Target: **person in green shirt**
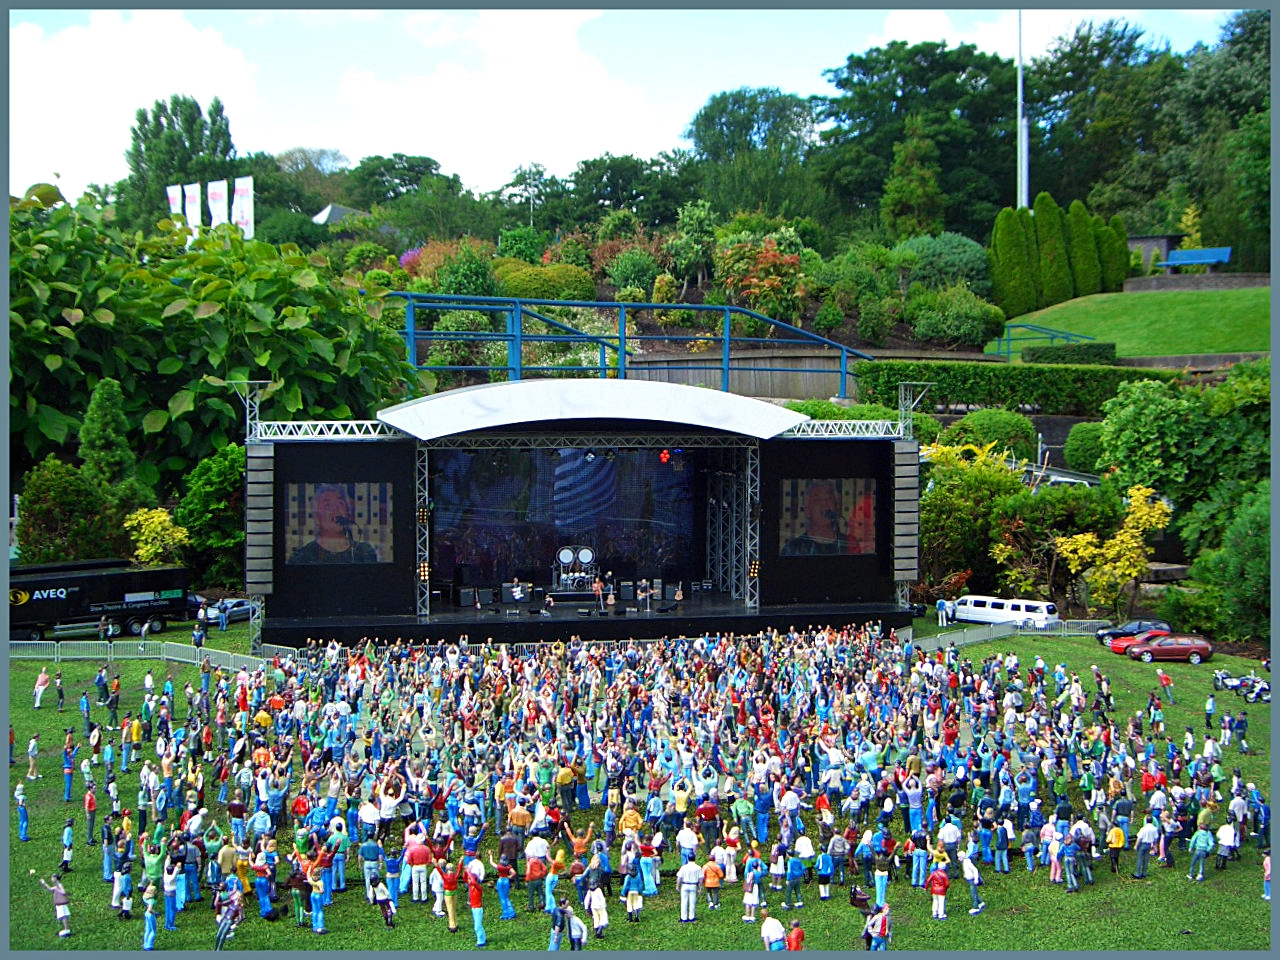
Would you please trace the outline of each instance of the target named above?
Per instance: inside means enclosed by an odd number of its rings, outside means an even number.
[[[1187,879],[1202,883],[1204,879],[1204,867],[1208,854],[1213,850],[1215,842],[1214,837],[1208,828],[1208,823],[1203,823],[1193,835],[1189,843],[1189,849],[1191,853],[1191,861]],[[1202,811],[1206,814],[1210,811]]]
[[[217,858],[226,837],[214,821],[206,830],[203,836],[208,865],[208,879],[211,886],[215,886],[223,881]]]

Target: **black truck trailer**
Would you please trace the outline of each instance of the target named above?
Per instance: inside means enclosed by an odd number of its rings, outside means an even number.
[[[105,621],[107,636],[140,635],[148,623],[148,634],[163,632],[170,622],[190,620],[188,597],[190,578],[188,569],[178,566],[138,567],[118,558],[64,563],[15,566],[10,568],[10,638],[37,641],[71,628],[95,629]]]

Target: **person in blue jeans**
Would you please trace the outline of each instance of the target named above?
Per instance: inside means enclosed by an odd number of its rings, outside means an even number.
[[[20,842],[29,842],[31,839],[29,835],[29,814],[23,784],[19,783],[15,786],[14,801],[18,814],[18,829]]]
[[[913,848],[912,855],[911,887],[923,888],[928,876],[928,866],[930,852],[928,848],[928,838],[923,832],[919,832],[912,837]]]
[[[326,934],[324,911],[324,883],[321,871],[313,868],[307,879],[311,887],[312,930],[317,934]]]

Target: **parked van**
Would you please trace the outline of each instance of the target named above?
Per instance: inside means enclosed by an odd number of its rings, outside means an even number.
[[[1050,623],[1059,622],[1060,618],[1055,604],[1050,602],[1018,598],[1013,599],[976,595],[965,595],[955,601],[956,608],[955,619],[974,623],[1011,623],[1025,627],[1044,628]]]

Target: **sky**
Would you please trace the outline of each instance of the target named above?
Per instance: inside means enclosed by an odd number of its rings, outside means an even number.
[[[609,153],[647,158],[691,145],[682,137],[694,115],[715,94],[745,87],[773,87],[802,97],[836,92],[823,71],[842,67],[849,56],[892,41],[973,43],[984,51],[1015,59],[1019,48],[1016,10],[416,10],[348,11],[10,10],[10,192],[19,195],[36,182],[56,182],[70,199],[90,184],[112,183],[128,175],[124,156],[137,110],[180,93],[194,98],[206,109],[215,96],[222,98],[237,153],[277,153],[296,147],[338,150],[355,166],[362,157],[395,153],[430,156],[476,192],[500,189],[518,168],[537,163],[563,179],[582,161]],[[1228,10],[1073,10],[1026,10],[1022,16],[1023,57],[1030,62],[1082,21],[1126,20],[1178,53],[1217,41]]]

